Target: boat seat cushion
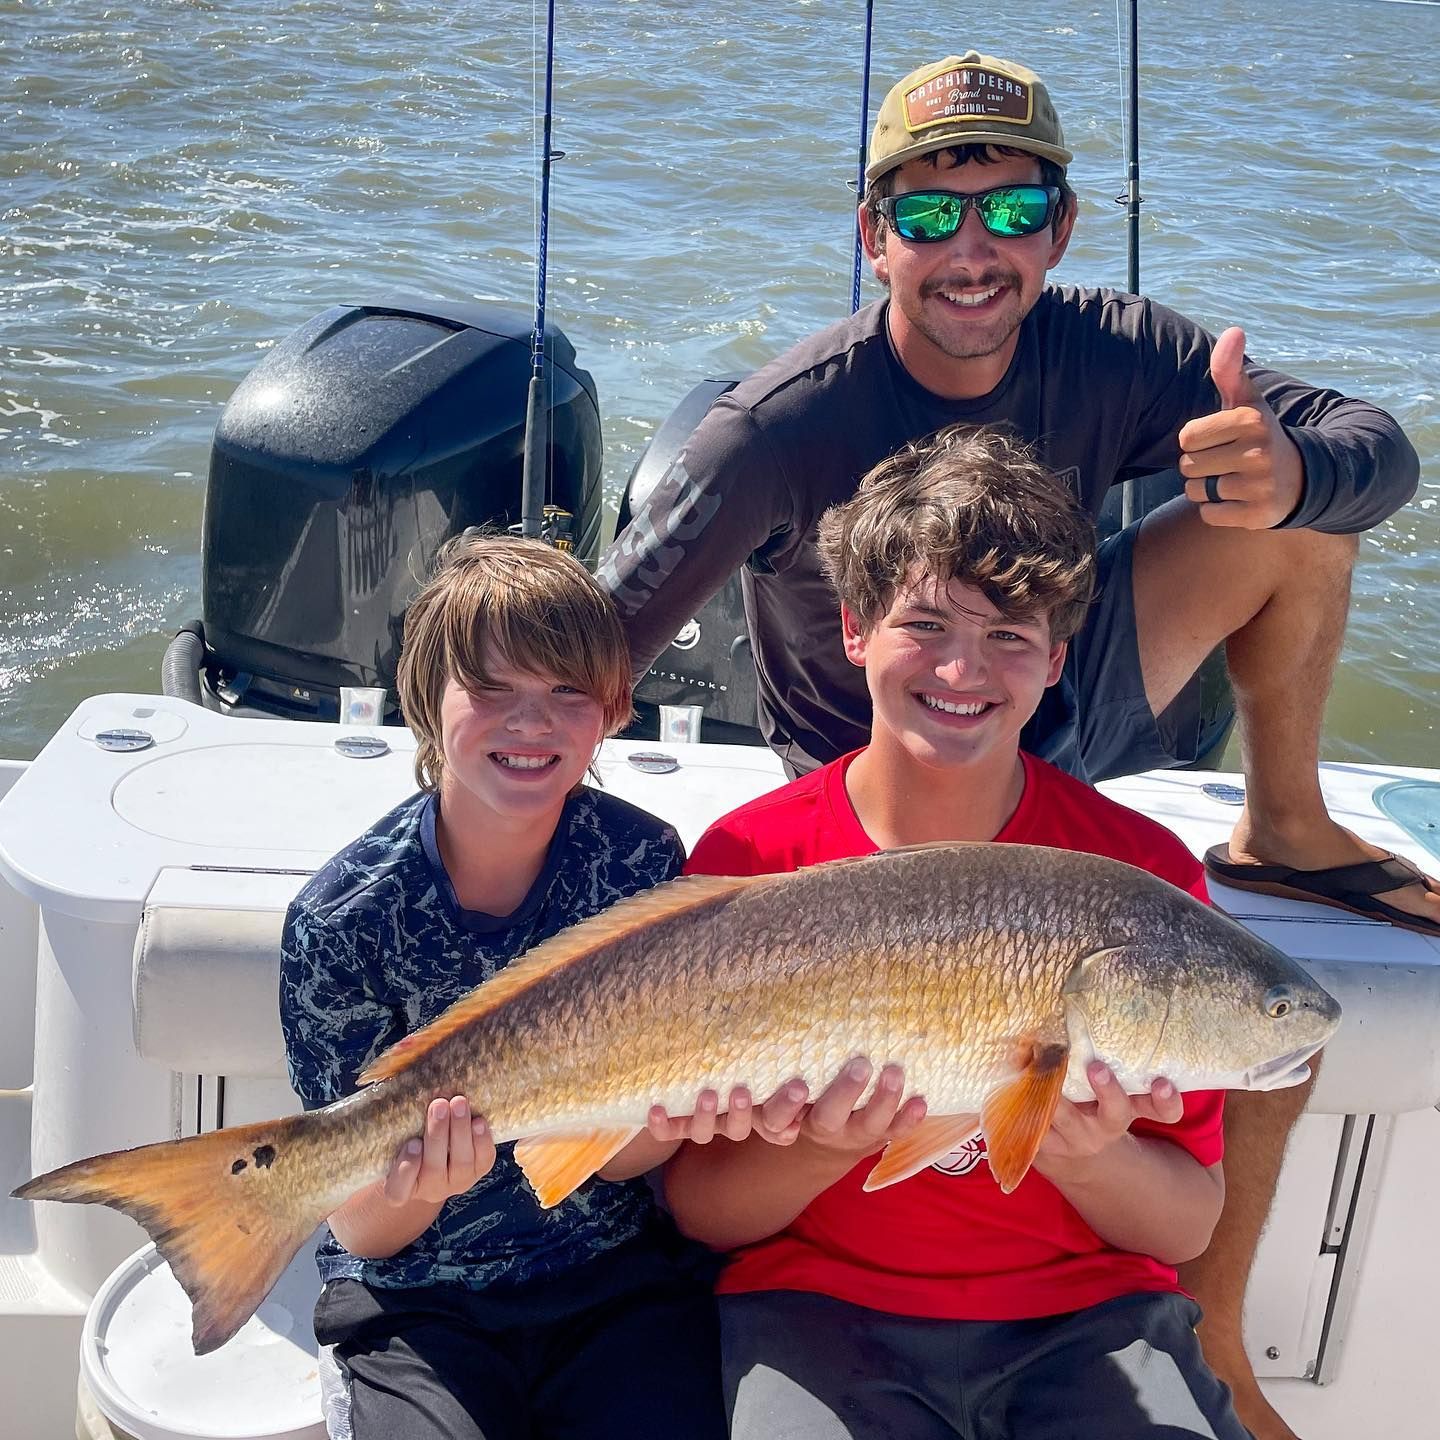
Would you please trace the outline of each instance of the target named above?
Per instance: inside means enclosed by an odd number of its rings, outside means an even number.
[[[182,1073],[273,1078],[286,1078],[285,1050],[278,1012],[279,959],[284,910],[148,906],[138,931],[133,960],[133,1004],[135,1043],[142,1058]]]

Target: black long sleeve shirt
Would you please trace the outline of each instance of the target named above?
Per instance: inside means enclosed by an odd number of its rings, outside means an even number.
[[[828,761],[867,740],[871,713],[863,676],[842,654],[836,600],[819,566],[814,533],[823,510],[852,496],[865,472],[906,444],[952,423],[1005,424],[1035,448],[1039,460],[1070,482],[1093,514],[1112,485],[1174,467],[1179,458],[1178,431],[1188,421],[1221,408],[1209,371],[1213,337],[1190,320],[1146,299],[1108,291],[1049,286],[1023,322],[1009,371],[992,392],[974,399],[947,399],[925,389],[903,368],[889,340],[884,299],[804,341],[717,400],[665,476],[600,563],[599,575],[621,610],[637,675],[643,674],[690,617],[740,568],[757,675],[762,728],[772,747],[802,770]],[[1408,501],[1418,485],[1418,456],[1393,418],[1367,403],[1246,363],[1248,371],[1303,456],[1306,487],[1287,527],[1353,534],[1378,523]]]

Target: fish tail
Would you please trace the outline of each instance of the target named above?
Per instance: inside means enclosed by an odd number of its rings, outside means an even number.
[[[15,1198],[103,1204],[124,1212],[145,1228],[193,1304],[193,1348],[199,1356],[225,1343],[254,1312],[291,1259],[332,1206],[333,1196],[307,1193],[299,1160],[315,1130],[310,1116],[299,1115],[101,1155],[69,1164],[28,1181],[14,1192]]]

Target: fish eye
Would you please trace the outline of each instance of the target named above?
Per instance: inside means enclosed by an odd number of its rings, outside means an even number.
[[[1288,986],[1282,985],[1271,988],[1265,997],[1264,1005],[1267,1015],[1276,1019],[1282,1018],[1289,1013],[1293,1006],[1292,992]]]

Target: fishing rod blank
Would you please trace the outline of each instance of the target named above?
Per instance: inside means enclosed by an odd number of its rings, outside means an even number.
[[[535,323],[532,337],[531,374],[528,386],[521,497],[521,535],[530,538],[541,538],[544,525],[544,509],[549,490],[549,450],[548,415],[544,408],[543,383],[549,196],[552,162],[565,154],[552,148],[554,39],[555,25],[555,0],[548,0],[541,178],[541,191],[537,253]]]
[[[857,201],[863,201],[866,184],[865,173],[867,153],[869,92],[871,69],[874,0],[866,0],[866,9],[858,156],[856,186]],[[857,313],[860,303],[862,264],[862,242],[858,210],[855,225],[852,281],[851,314]]]
[[[1127,169],[1127,233],[1128,289],[1131,294],[1139,294],[1139,250],[1140,238],[1139,223],[1142,200],[1140,192],[1140,165],[1138,131],[1139,105],[1138,0],[1129,0],[1129,117]]]
[[[1130,294],[1139,294],[1139,247],[1140,239],[1139,222],[1141,205],[1139,143],[1138,137],[1139,99],[1138,0],[1129,0],[1129,76],[1126,191],[1116,199],[1127,205],[1127,288]],[[1136,518],[1136,481],[1128,479],[1121,488],[1121,526],[1129,527]],[[1119,11],[1117,0],[1117,42],[1118,46]]]

